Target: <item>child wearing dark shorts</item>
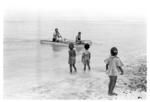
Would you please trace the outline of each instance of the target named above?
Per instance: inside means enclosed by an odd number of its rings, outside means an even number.
[[[110,81],[109,80],[108,91],[108,95],[112,96],[113,95],[117,95],[117,94],[113,92],[115,85],[116,85],[117,77],[120,71],[122,76],[123,74],[123,69],[122,68],[123,64],[119,57],[117,56],[118,52],[117,48],[116,47],[112,47],[110,51],[111,56],[104,61],[106,64],[106,73],[108,74]]]

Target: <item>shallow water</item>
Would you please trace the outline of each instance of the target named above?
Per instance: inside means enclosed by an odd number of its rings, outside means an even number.
[[[26,22],[22,23],[14,22],[5,22],[4,47],[4,98],[23,98],[42,99],[46,98],[51,99],[91,99],[95,97],[96,99],[107,98],[109,97],[105,96],[101,96],[100,93],[102,92],[107,94],[107,88],[106,84],[108,84],[107,76],[105,74],[105,68],[104,59],[109,56],[109,51],[112,46],[117,46],[119,50],[119,56],[124,63],[130,63],[140,56],[146,55],[146,27],[144,23],[138,23],[134,24],[130,23],[121,23],[111,24],[98,22],[78,21],[68,21],[64,23],[66,21],[56,21],[56,24],[54,24],[54,20],[52,23],[43,21],[41,24],[40,31],[37,26],[37,22],[33,23]],[[76,48],[77,55],[76,60],[77,60],[76,65],[78,73],[71,75],[69,74],[68,55],[68,47],[53,45],[43,45],[39,43],[39,39],[49,39],[49,33],[48,29],[58,25],[63,33],[66,32],[63,36],[72,39],[71,31],[75,33],[79,30],[82,31],[83,29],[83,34],[82,38],[92,40],[93,43],[90,49],[92,55],[91,62],[92,71],[84,73],[83,70],[83,66],[81,62],[81,55],[84,48]]]

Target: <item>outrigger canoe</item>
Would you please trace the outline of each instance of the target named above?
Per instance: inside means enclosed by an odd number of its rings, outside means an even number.
[[[40,40],[41,45],[42,44],[53,45],[57,45],[68,46],[69,43],[73,43],[76,47],[81,47],[85,44],[87,43],[91,45],[92,45],[92,41],[88,40],[82,40],[82,43],[80,44],[78,44],[75,42],[74,41],[65,39],[65,40],[57,42],[54,42],[50,40]]]

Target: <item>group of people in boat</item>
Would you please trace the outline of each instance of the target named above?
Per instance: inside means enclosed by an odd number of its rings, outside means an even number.
[[[59,42],[63,41],[63,39],[59,32],[58,28],[55,28],[55,32],[54,30],[52,41],[55,42]],[[78,32],[78,36],[77,34],[75,41],[77,44],[81,44],[82,43],[81,38],[81,32]]]

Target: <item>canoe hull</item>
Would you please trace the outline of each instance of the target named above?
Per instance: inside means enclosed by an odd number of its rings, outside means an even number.
[[[72,41],[68,41],[58,42],[54,42],[50,40],[40,40],[40,44],[54,45],[57,45],[68,46],[68,44],[72,42],[72,44],[73,42],[75,46],[82,46],[86,43],[89,43],[91,46],[92,42],[91,41],[85,40],[84,39],[84,43],[80,44],[76,44],[76,43]]]

